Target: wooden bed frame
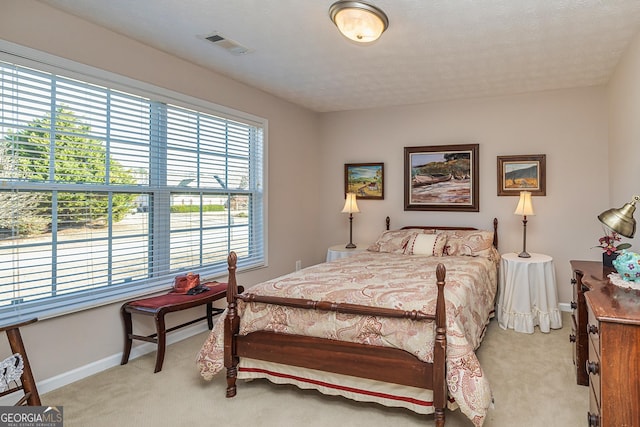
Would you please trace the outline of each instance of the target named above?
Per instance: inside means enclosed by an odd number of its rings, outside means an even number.
[[[241,356],[249,358],[392,383],[433,390],[434,418],[437,427],[444,427],[448,391],[446,380],[446,312],[444,292],[446,271],[443,264],[439,263],[436,270],[437,284],[437,300],[435,314],[427,314],[422,312],[380,308],[352,304],[254,295],[250,293],[239,295],[236,277],[237,255],[232,251],[228,257],[229,274],[227,292],[228,309],[224,327],[224,365],[227,371],[227,398],[236,396],[237,365]],[[262,331],[253,332],[247,335],[239,335],[240,318],[237,313],[237,300],[274,304],[304,309],[322,310],[359,315],[410,319],[417,321],[436,321],[433,363],[423,362],[413,355],[400,349],[360,344],[319,338]],[[414,228],[448,230],[476,230],[472,227],[449,227],[419,226]],[[497,219],[493,219],[494,245],[497,249]],[[390,221],[387,217],[387,231]]]

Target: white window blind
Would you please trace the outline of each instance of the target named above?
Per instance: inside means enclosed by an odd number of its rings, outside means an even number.
[[[251,118],[243,121],[241,112],[233,117],[181,100],[180,105],[143,90],[127,91],[70,76],[61,71],[24,66],[5,53],[0,62],[0,320],[19,317],[42,317],[77,310],[169,287],[176,274],[189,271],[199,273],[203,279],[225,274],[228,251],[237,251],[241,269],[265,265],[264,190],[264,124]]]

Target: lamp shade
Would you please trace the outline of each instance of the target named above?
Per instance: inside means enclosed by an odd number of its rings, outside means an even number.
[[[627,238],[631,238],[635,235],[636,225],[636,221],[633,217],[635,210],[635,203],[640,200],[640,196],[635,195],[630,203],[625,203],[622,207],[617,209],[613,208],[605,211],[598,215],[599,221],[615,232]]]
[[[347,193],[346,195],[345,204],[343,210],[340,212],[345,213],[358,213],[360,212],[357,205],[356,198],[356,194],[354,193]]]
[[[518,215],[527,216],[531,216],[535,215],[532,203],[531,192],[525,191],[521,191],[519,201],[514,214]]]
[[[363,2],[355,1],[338,1],[330,7],[329,12],[331,19],[343,35],[351,40],[360,43],[369,43],[378,39],[384,31],[388,28],[389,22],[387,17],[383,11],[373,6]]]

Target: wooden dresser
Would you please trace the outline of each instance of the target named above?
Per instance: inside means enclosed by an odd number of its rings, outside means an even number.
[[[631,427],[640,426],[640,291],[629,290],[610,284],[606,276],[614,270],[607,268],[603,268],[601,263],[588,261],[571,261],[574,293],[571,340],[575,342],[574,353],[578,384],[585,384],[586,377],[590,395],[590,408],[587,417],[589,427]]]

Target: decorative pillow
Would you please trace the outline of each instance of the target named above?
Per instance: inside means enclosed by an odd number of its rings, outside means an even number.
[[[436,230],[408,229],[403,229],[401,230],[392,230],[383,232],[373,244],[369,246],[368,251],[404,254],[408,243],[411,238],[420,233],[434,234]]]
[[[407,245],[405,253],[409,255],[413,254],[417,255],[434,256],[439,257],[443,255],[443,251],[448,237],[444,233],[434,234],[422,234],[417,234],[411,238]]]
[[[449,256],[477,256],[489,258],[495,260],[497,252],[493,246],[493,239],[494,235],[493,231],[479,230],[448,230],[443,232],[447,235],[447,241],[443,253]]]

